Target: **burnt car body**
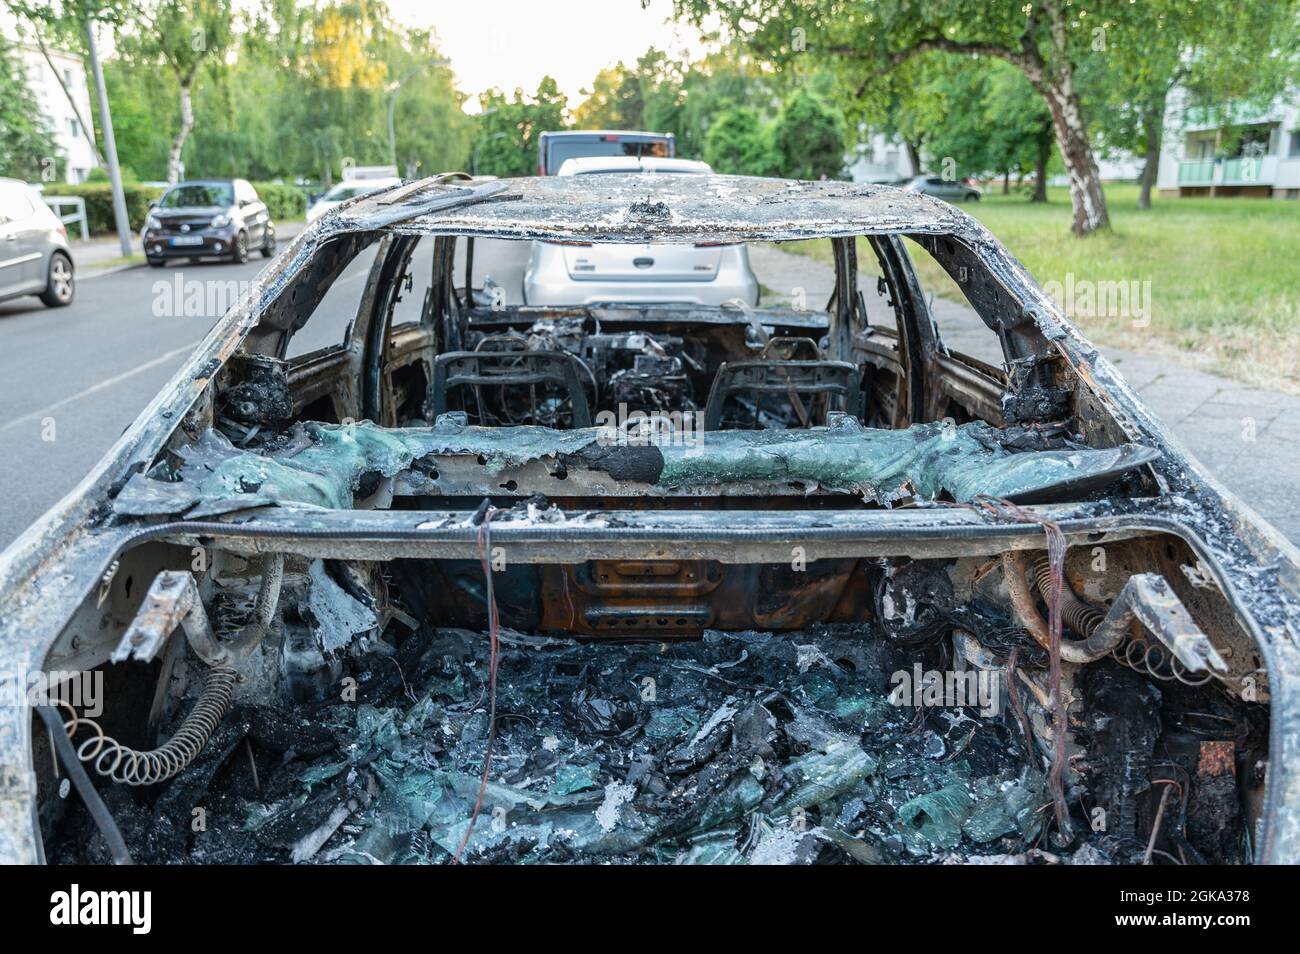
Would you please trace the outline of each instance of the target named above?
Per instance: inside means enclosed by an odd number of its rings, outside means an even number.
[[[1085,851],[1108,860],[1293,862],[1300,858],[1300,656],[1300,554],[1204,473],[992,235],[965,214],[929,197],[886,187],[715,176],[632,175],[465,182],[443,176],[360,198],[319,219],[284,251],[79,487],[0,557],[0,647],[5,671],[48,674],[49,689],[88,671],[104,678],[104,712],[96,719],[73,707],[0,709],[0,859],[102,860],[127,850],[154,860],[306,860],[352,850],[364,859],[459,857],[573,859],[575,841],[598,856],[663,860],[726,823],[719,849],[734,857],[739,819],[813,814],[822,843],[852,860],[900,860],[879,830],[919,825],[915,861],[977,842],[1028,851],[1049,828],[1057,856]],[[505,306],[472,285],[473,242],[774,242],[831,239],[837,290],[825,310],[623,304],[569,308]],[[1026,798],[1010,824],[970,827],[989,799],[919,780],[900,807],[869,786],[880,777],[856,703],[818,714],[808,692],[770,691],[728,667],[759,656],[826,670],[825,683],[883,686],[891,666],[995,672],[1008,702],[996,727],[996,751],[1015,751]],[[675,740],[637,694],[595,700],[599,662],[553,666],[534,681],[576,680],[560,702],[576,743],[636,745],[633,760],[608,759],[572,794],[528,795],[530,780],[557,768],[497,738],[511,777],[488,784],[499,639],[507,639],[507,693],[538,658],[652,645],[659,660],[742,633],[735,661],[682,661],[674,670],[729,693],[712,718]],[[411,709],[387,730],[387,757],[291,789],[317,813],[295,822],[292,848],[243,849],[261,837],[277,773],[313,746],[337,762],[335,743],[295,736],[346,681],[388,680]],[[950,352],[938,336],[903,241],[913,240],[951,274],[1005,351],[1002,369]],[[288,362],[286,348],[350,261],[378,247],[347,342]],[[187,822],[197,791],[220,786],[259,815],[216,848],[200,848]],[[57,796],[60,722],[126,832]],[[418,243],[432,242],[430,282],[415,322],[392,323]],[[391,812],[363,837],[341,823],[381,815],[416,764],[431,795],[404,802],[400,852]],[[913,765],[971,759],[977,728],[958,706],[953,735]],[[858,279],[859,249],[875,257],[885,304],[869,313]],[[524,813],[527,840],[476,817],[480,806]],[[168,826],[182,828],[174,854],[156,848]],[[629,805],[640,811],[634,833],[615,822]],[[476,671],[482,692],[445,687]],[[246,743],[254,779],[234,778]],[[698,804],[673,816],[687,786]],[[474,770],[456,762],[453,733]]]

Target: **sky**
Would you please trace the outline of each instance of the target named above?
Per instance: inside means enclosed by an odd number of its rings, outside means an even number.
[[[466,108],[477,112],[477,94],[495,85],[510,94],[518,86],[531,93],[546,74],[552,76],[574,107],[582,100],[580,89],[589,85],[598,71],[621,60],[630,64],[651,45],[674,54],[698,53],[705,49],[698,32],[690,26],[671,24],[671,0],[652,0],[644,10],[640,0],[406,0],[386,0],[394,19],[407,25],[436,29],[442,51],[450,60],[460,88],[474,99]]]
[[[589,85],[599,70],[621,61],[631,65],[650,45],[678,57],[706,52],[699,31],[687,24],[673,23],[671,0],[650,0],[643,10],[642,0],[385,0],[393,20],[409,26],[435,29],[442,52],[450,61],[460,89],[470,95],[466,111],[478,112],[477,94],[495,85],[510,94],[518,87],[533,93],[544,76],[551,75],[575,108],[584,98],[580,91]],[[101,54],[112,55],[111,39],[101,31]],[[237,11],[257,6],[256,0],[234,0]],[[6,11],[0,3],[0,26],[4,25]]]

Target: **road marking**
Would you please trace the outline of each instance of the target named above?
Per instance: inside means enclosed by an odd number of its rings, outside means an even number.
[[[0,426],[0,434],[22,424],[48,414],[61,407],[103,390],[183,354],[193,352],[201,342],[197,341],[191,344],[169,351],[151,360],[119,374],[99,382],[75,394],[66,397],[35,411],[14,419]]]

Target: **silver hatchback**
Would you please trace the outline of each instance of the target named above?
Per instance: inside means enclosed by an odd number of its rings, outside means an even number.
[[[74,272],[65,227],[58,217],[45,205],[37,191],[22,181],[0,177],[0,301],[24,295],[37,295],[46,306],[59,307],[72,303],[75,291]]]
[[[608,244],[573,242],[534,242],[524,277],[524,298],[527,305],[572,306],[605,303],[683,303],[716,306],[737,299],[751,305],[758,304],[760,287],[750,265],[747,248],[743,243],[713,242],[686,244]],[[592,156],[566,160],[557,173],[559,177],[637,173],[649,176],[712,174],[712,168],[704,162],[669,158]]]

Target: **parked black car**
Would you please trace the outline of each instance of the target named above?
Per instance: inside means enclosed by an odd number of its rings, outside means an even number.
[[[152,208],[143,232],[143,241],[148,262],[152,266],[162,266],[167,258],[219,257],[242,263],[247,260],[250,250],[257,249],[267,259],[273,255],[275,247],[275,229],[267,205],[260,199],[250,182],[243,179],[187,180],[172,186]]]

